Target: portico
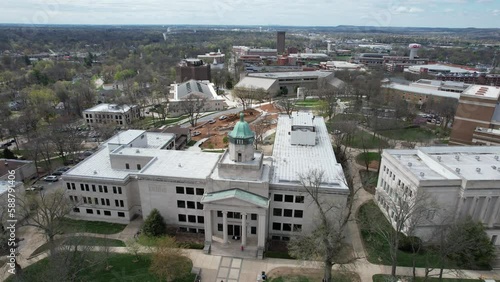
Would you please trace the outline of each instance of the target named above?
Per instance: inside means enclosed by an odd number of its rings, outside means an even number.
[[[269,206],[269,199],[259,195],[236,188],[234,189],[224,190],[206,194],[202,198],[201,202],[204,208],[205,228],[205,246],[211,246],[214,235],[222,235],[222,240],[223,244],[228,244],[229,236],[241,237],[241,246],[246,247],[249,235],[251,237],[257,237],[257,249],[262,249],[265,247],[267,219],[267,213]]]

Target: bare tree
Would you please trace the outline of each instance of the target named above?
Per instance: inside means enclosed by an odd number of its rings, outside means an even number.
[[[307,197],[311,199],[313,208],[317,211],[317,219],[312,230],[308,231],[304,230],[300,235],[293,237],[288,246],[289,251],[292,256],[303,259],[323,261],[324,267],[323,281],[332,282],[332,267],[343,259],[345,259],[346,253],[345,233],[352,211],[353,201],[358,190],[351,190],[346,202],[343,198],[335,199],[325,196],[323,187],[322,186],[326,179],[323,171],[317,170],[312,170],[307,173],[300,176],[300,181],[302,186],[302,190]],[[347,176],[345,180],[349,187],[352,187],[352,178]]]
[[[191,264],[189,260],[184,254],[178,243],[176,242],[174,238],[166,236],[158,240],[158,244],[153,254],[152,261],[150,268],[151,272],[155,273],[161,280],[171,281],[178,278],[184,277],[190,270],[190,266]]]
[[[322,102],[322,104],[320,107],[320,111],[326,116],[330,119],[335,115],[338,104],[337,105],[339,95],[340,95],[342,90],[338,89],[334,88],[336,89],[322,89],[317,92]]]
[[[276,105],[278,109],[285,112],[289,117],[296,108],[295,103],[296,103],[295,99],[291,99],[286,97],[282,97],[274,103]]]
[[[232,91],[233,96],[237,98],[241,101],[243,108],[243,110],[247,109],[252,103],[252,101],[263,101],[268,95],[266,91],[262,88],[234,88]]]
[[[256,122],[252,123],[252,128],[255,133],[255,149],[259,149],[257,147],[259,143],[262,144],[264,135],[270,127],[271,126],[270,121],[267,116],[262,116],[264,117],[259,118]]]
[[[188,115],[189,123],[190,121],[191,126],[195,126],[200,115],[206,103],[207,99],[203,97],[198,96],[200,95],[190,94],[182,101],[178,103],[180,108],[183,113]]]
[[[54,255],[56,251],[55,236],[59,234],[63,233],[64,227],[63,219],[79,204],[76,202],[72,202],[65,196],[65,191],[61,189],[49,194],[49,193],[42,192],[24,197],[19,198],[19,202],[20,212],[25,219],[24,224],[28,226],[32,226],[36,228],[45,235],[49,245],[50,254]]]

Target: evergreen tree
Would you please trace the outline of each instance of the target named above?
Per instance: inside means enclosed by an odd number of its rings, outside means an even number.
[[[165,222],[163,218],[157,209],[153,209],[149,215],[146,219],[142,228],[142,231],[145,235],[155,237],[160,236],[165,234],[166,230],[166,226]]]
[[[4,148],[3,153],[3,157],[6,159],[17,159],[15,155],[12,151],[7,148]]]

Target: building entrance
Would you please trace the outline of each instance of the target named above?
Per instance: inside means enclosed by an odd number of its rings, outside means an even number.
[[[241,225],[234,225],[228,224],[228,235],[231,236],[235,236],[240,237],[241,235]]]

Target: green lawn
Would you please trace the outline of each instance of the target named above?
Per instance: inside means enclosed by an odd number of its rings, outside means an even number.
[[[311,274],[293,275],[293,274],[275,277],[269,277],[268,281],[273,282],[321,282],[323,277],[323,273],[320,269]],[[355,273],[345,272],[332,271],[332,281],[339,282],[344,282],[359,281],[359,277]]]
[[[444,278],[441,280],[437,278],[428,278],[427,281],[430,282],[437,282],[441,281],[448,282],[469,282],[478,281],[482,281],[484,280],[474,279],[460,279],[448,278]],[[391,281],[390,279],[391,275],[377,274],[373,276],[373,282],[384,282]],[[420,277],[416,277],[415,282],[423,282],[425,278]]]
[[[296,106],[305,107],[315,107],[320,105],[321,103],[321,101],[316,99],[308,99],[306,100],[301,100],[296,102],[295,104]]]
[[[304,276],[282,276],[269,280],[271,282],[306,282],[315,281],[317,280],[312,280]]]
[[[381,135],[394,140],[401,140],[413,142],[422,142],[430,140],[436,138],[436,135],[431,131],[427,129],[423,128],[408,128],[404,129],[386,130],[377,132]]]
[[[360,229],[365,249],[367,253],[369,262],[376,264],[390,265],[391,263],[388,243],[384,240],[382,236],[373,231],[370,230],[370,226],[368,226],[370,220],[368,215],[383,218],[378,222],[384,222],[385,228],[392,228],[376,204],[372,200],[359,208],[358,219],[360,222]],[[430,267],[437,267],[438,263],[438,256],[430,250],[427,250],[415,255],[416,267],[425,267],[427,263]],[[413,254],[401,251],[397,252],[398,261],[397,265],[411,267],[412,265]]]
[[[272,258],[289,259],[296,259],[292,257],[287,253],[289,252],[283,251],[266,251],[264,254],[266,258]]]
[[[122,224],[95,221],[77,220],[65,218],[64,221],[64,233],[78,233],[82,232],[102,234],[115,234],[120,232],[127,226]]]
[[[331,120],[332,122],[337,121],[362,121],[366,118],[362,115],[360,114],[336,114]]]
[[[360,170],[359,172],[361,180],[363,187],[365,190],[373,195],[375,194],[375,189],[377,185],[378,179],[378,174],[376,171],[372,171]]]
[[[120,240],[115,239],[101,238],[94,237],[78,236],[67,238],[67,239],[76,241],[78,245],[89,246],[97,246],[120,247],[124,247],[126,246],[124,242]],[[47,251],[49,248],[49,244],[45,243],[36,249],[31,255],[32,256]],[[55,239],[54,244],[58,247],[66,238]],[[66,243],[71,245],[71,242]]]
[[[113,267],[106,271],[104,263],[96,266],[89,271],[85,271],[78,274],[76,281],[109,282],[136,281],[161,282],[156,276],[149,272],[149,268],[151,263],[151,255],[141,255],[140,261],[135,262],[135,256],[128,254],[112,254],[108,259],[109,265]],[[42,281],[37,279],[39,277],[43,277],[49,262],[47,258],[45,258],[24,269],[25,279],[24,281]],[[196,275],[190,273],[182,279],[174,280],[174,282],[193,282]],[[5,281],[18,281],[11,278]]]
[[[379,138],[373,135],[362,130],[356,130],[356,132],[349,138],[344,140],[344,145],[349,147],[358,148],[375,149],[381,147],[381,148],[385,148],[389,147],[389,145],[386,141]]]
[[[376,152],[363,152],[356,156],[356,162],[361,165],[364,166],[366,161],[370,162],[375,161],[380,161],[381,157],[380,153]]]

